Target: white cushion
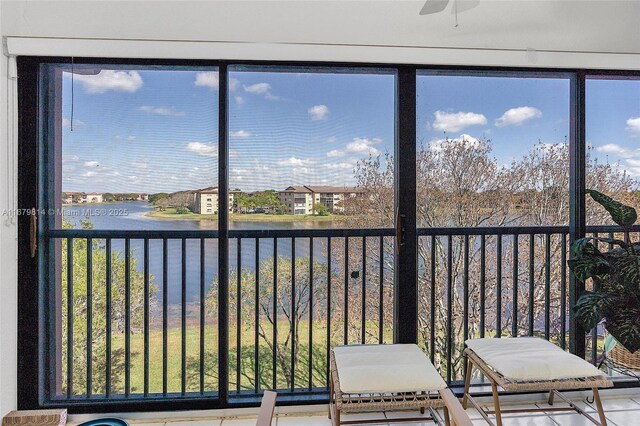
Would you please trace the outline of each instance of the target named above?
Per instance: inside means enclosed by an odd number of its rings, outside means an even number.
[[[414,344],[395,344],[393,345],[356,345],[335,347],[333,350],[337,368],[341,392],[346,393],[380,393],[403,392],[432,391],[446,388],[446,384],[440,375],[420,348]]]
[[[588,377],[603,376],[602,372],[590,363],[576,356],[565,351],[544,339],[536,337],[518,337],[516,338],[494,338],[472,339],[466,341],[466,345],[474,352],[489,366],[506,378],[515,381],[539,381],[583,378]]]

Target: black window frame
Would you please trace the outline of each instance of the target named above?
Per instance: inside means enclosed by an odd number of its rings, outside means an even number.
[[[219,195],[220,227],[218,231],[220,290],[222,297],[228,292],[228,121],[228,70],[230,66],[326,69],[349,68],[362,70],[389,69],[396,70],[396,109],[395,180],[396,238],[399,243],[396,255],[396,302],[394,308],[394,340],[399,343],[417,343],[417,296],[416,167],[416,76],[423,71],[493,76],[497,73],[540,76],[561,74],[570,76],[570,219],[569,224],[570,242],[585,235],[585,78],[640,78],[640,71],[567,68],[445,66],[418,64],[282,61],[250,61],[44,57],[18,56],[18,208],[25,213],[43,204],[38,183],[40,141],[43,136],[39,126],[50,109],[39,101],[47,89],[40,74],[40,65],[50,63],[111,64],[151,66],[216,66],[219,73]],[[45,353],[48,347],[43,314],[49,300],[39,283],[45,269],[32,254],[34,248],[33,215],[19,215],[18,223],[18,408],[23,410],[68,406],[71,413],[186,410],[255,406],[259,403],[258,398],[228,399],[226,368],[219,369],[221,385],[217,399],[179,399],[163,398],[156,400],[130,398],[126,400],[90,401],[57,405],[45,394],[48,370]],[[570,351],[580,356],[585,354],[585,332],[571,314],[570,323]],[[285,405],[327,403],[327,393],[289,395],[279,401]],[[570,307],[574,304],[584,286],[570,275]],[[219,326],[219,345],[224,349],[228,341],[228,327],[223,321]],[[228,318],[228,307],[223,303],[220,307],[219,318]],[[220,350],[220,365],[227,365],[228,351]]]

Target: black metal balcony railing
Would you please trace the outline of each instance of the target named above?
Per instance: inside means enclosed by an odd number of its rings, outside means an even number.
[[[230,232],[229,300],[217,299],[217,231],[113,231],[68,229],[50,231],[45,242],[57,254],[58,274],[54,284],[58,303],[49,310],[51,335],[55,337],[49,354],[51,400],[68,401],[212,397],[218,393],[218,332],[228,335],[228,390],[234,395],[254,395],[269,387],[299,393],[326,391],[330,347],[341,344],[392,342],[394,229],[251,230]],[[568,340],[568,227],[419,228],[419,342],[448,382],[462,380],[462,350],[468,337],[538,335],[566,348]],[[588,344],[593,362],[598,356],[598,331],[592,330]],[[615,226],[589,227],[589,233],[614,235]],[[229,318],[218,320],[218,304],[227,303]]]

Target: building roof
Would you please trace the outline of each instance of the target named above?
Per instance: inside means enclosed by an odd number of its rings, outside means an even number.
[[[284,192],[303,193],[308,193],[313,192],[305,186],[289,186],[284,190],[278,192]]]
[[[194,190],[189,192],[195,193],[204,194],[218,194],[218,187],[214,186],[215,187],[210,187],[199,189]],[[241,193],[243,191],[235,190],[229,190],[228,193],[231,194],[237,193]]]
[[[306,186],[309,190],[315,193],[359,193],[364,192],[364,188],[353,187],[349,187],[327,186]]]
[[[304,186],[289,186],[284,190],[278,192],[283,193],[346,193],[361,193],[365,192],[363,188],[353,187],[326,186],[313,186],[306,185]]]
[[[217,194],[218,192],[218,187],[212,186],[213,187],[209,187],[198,189],[189,192],[195,193],[206,194]]]

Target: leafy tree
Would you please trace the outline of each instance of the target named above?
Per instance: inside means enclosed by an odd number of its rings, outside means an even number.
[[[317,215],[322,216],[328,216],[329,214],[329,212],[327,208],[324,204],[320,203],[317,203],[313,205],[313,209]]]
[[[326,264],[317,262],[313,264],[313,281],[310,280],[310,263],[308,258],[297,258],[295,262],[295,275],[293,274],[293,264],[290,259],[279,255],[275,272],[273,258],[260,262],[259,273],[258,293],[256,296],[256,272],[249,269],[242,269],[240,273],[241,285],[239,299],[238,294],[237,280],[230,280],[229,293],[229,312],[235,312],[240,308],[241,316],[239,326],[248,332],[258,331],[259,347],[262,359],[272,359],[272,353],[276,352],[276,366],[278,374],[278,386],[289,387],[293,381],[299,383],[307,376],[308,364],[304,364],[304,354],[309,352],[308,344],[303,344],[301,338],[307,331],[300,328],[301,321],[308,317],[310,308],[314,310],[314,318],[320,321],[324,318],[319,305],[326,299],[327,283],[327,273]],[[217,312],[218,298],[216,277],[206,298],[207,310],[211,313]],[[320,362],[325,356],[314,359],[314,366],[317,362],[313,379],[324,385],[326,377],[323,372],[327,363]],[[272,383],[266,371],[272,371],[272,367],[268,368],[261,363],[262,386],[270,387]],[[255,377],[255,363],[242,374]],[[191,359],[189,370],[197,370],[199,364],[197,360]],[[277,321],[278,341],[273,340],[273,324]],[[256,304],[259,312],[258,324],[255,323]],[[248,349],[242,348],[242,359],[246,358]],[[277,283],[274,296],[274,271],[277,278]],[[237,277],[238,271],[233,269],[229,275]],[[325,347],[321,345],[313,349],[314,353]],[[292,288],[292,280],[295,276],[295,292]],[[292,357],[296,368],[292,371]],[[229,357],[232,362],[235,367],[235,358]]]
[[[97,240],[91,241],[92,257],[91,296],[87,295],[87,262],[88,254],[87,239],[73,239],[73,255],[72,276],[73,280],[72,295],[73,304],[70,309],[66,304],[68,293],[68,283],[67,244],[64,240],[61,245],[61,256],[62,262],[60,291],[62,304],[60,321],[62,328],[60,349],[62,353],[61,375],[62,379],[62,391],[66,393],[67,361],[67,340],[68,336],[67,321],[68,316],[72,315],[73,335],[73,362],[72,387],[74,395],[84,395],[87,390],[87,349],[88,345],[87,308],[91,303],[92,313],[91,355],[92,367],[92,394],[106,394],[106,382],[105,377],[107,356],[106,345],[106,319],[107,305],[106,268],[107,258],[104,242]],[[113,334],[125,332],[126,295],[125,290],[125,260],[123,254],[114,250],[111,254],[111,325]],[[130,325],[132,334],[141,333],[143,326],[144,286],[144,275],[136,270],[137,262],[133,254],[130,259]],[[125,390],[123,380],[125,371],[124,356],[124,348],[113,348],[111,352],[111,390],[115,393],[121,393]],[[152,305],[157,289],[152,277],[149,292]],[[92,229],[92,224],[87,220],[82,220],[82,229]],[[64,228],[72,228],[71,223],[63,222]]]
[[[530,325],[537,335],[543,334],[546,298],[545,289],[545,276],[549,267],[551,297],[549,304],[551,311],[559,313],[562,301],[559,285],[564,267],[560,263],[562,245],[561,238],[553,235],[549,242],[552,262],[548,267],[545,261],[546,239],[542,234],[533,238],[533,300],[529,300],[529,239],[521,235],[516,242],[521,246],[517,281],[518,307],[512,308],[514,276],[513,238],[502,238],[502,324],[497,324],[497,293],[496,254],[497,236],[485,237],[484,289],[480,283],[482,247],[480,237],[470,236],[468,240],[468,269],[465,270],[465,238],[456,236],[451,239],[451,268],[447,266],[449,247],[447,238],[420,238],[418,252],[420,270],[418,278],[419,310],[418,320],[420,343],[430,352],[432,334],[435,340],[435,365],[445,372],[448,344],[452,343],[452,373],[453,379],[463,377],[462,355],[466,317],[469,337],[478,337],[481,333],[511,335],[515,312],[519,313],[517,330],[519,335],[528,335]],[[487,140],[463,139],[444,139],[419,147],[417,154],[418,227],[451,227],[564,225],[568,223],[569,199],[569,148],[566,143],[538,145],[508,166],[501,166],[493,156],[491,142]],[[388,154],[359,161],[355,175],[359,186],[366,190],[367,196],[344,200],[344,207],[349,219],[346,223],[350,226],[360,228],[392,226],[394,218],[393,199],[394,169],[392,156]],[[597,162],[587,155],[587,186],[633,203],[639,201],[632,192],[634,181],[615,164]],[[559,341],[564,320],[558,315],[551,315],[550,331],[552,340]],[[603,224],[609,221],[607,215],[588,206],[588,224]],[[393,267],[394,246],[390,243],[384,245],[384,262]],[[447,334],[448,295],[452,297],[451,335]],[[367,305],[379,304],[374,292],[367,292]],[[350,325],[359,313],[357,309],[350,309],[346,321]],[[435,276],[431,277],[432,249],[435,255]],[[372,281],[376,280],[376,271],[374,267],[366,272]],[[435,295],[434,317],[430,316],[432,291]],[[534,323],[528,324],[529,308],[532,304]],[[355,327],[349,327],[350,340],[359,333]],[[479,317],[481,302],[486,308],[486,318]],[[392,321],[390,310],[384,310],[387,325]],[[357,261],[357,253],[352,253],[349,262]]]
[[[104,193],[103,196],[103,201],[108,202],[113,202],[117,200],[116,196],[114,194],[110,193]]]
[[[148,198],[148,202],[153,204],[157,204],[158,202],[162,200],[166,200],[169,196],[169,194],[167,193],[159,193],[155,194],[149,194]]]
[[[266,209],[276,208],[281,205],[280,202],[278,192],[274,190],[266,190],[262,191],[257,191],[250,194],[242,192],[234,194],[234,200],[241,212],[245,212],[249,210],[254,210],[258,208]]]
[[[183,205],[176,207],[176,214],[186,214],[190,213],[190,210],[185,206],[181,206]]]

